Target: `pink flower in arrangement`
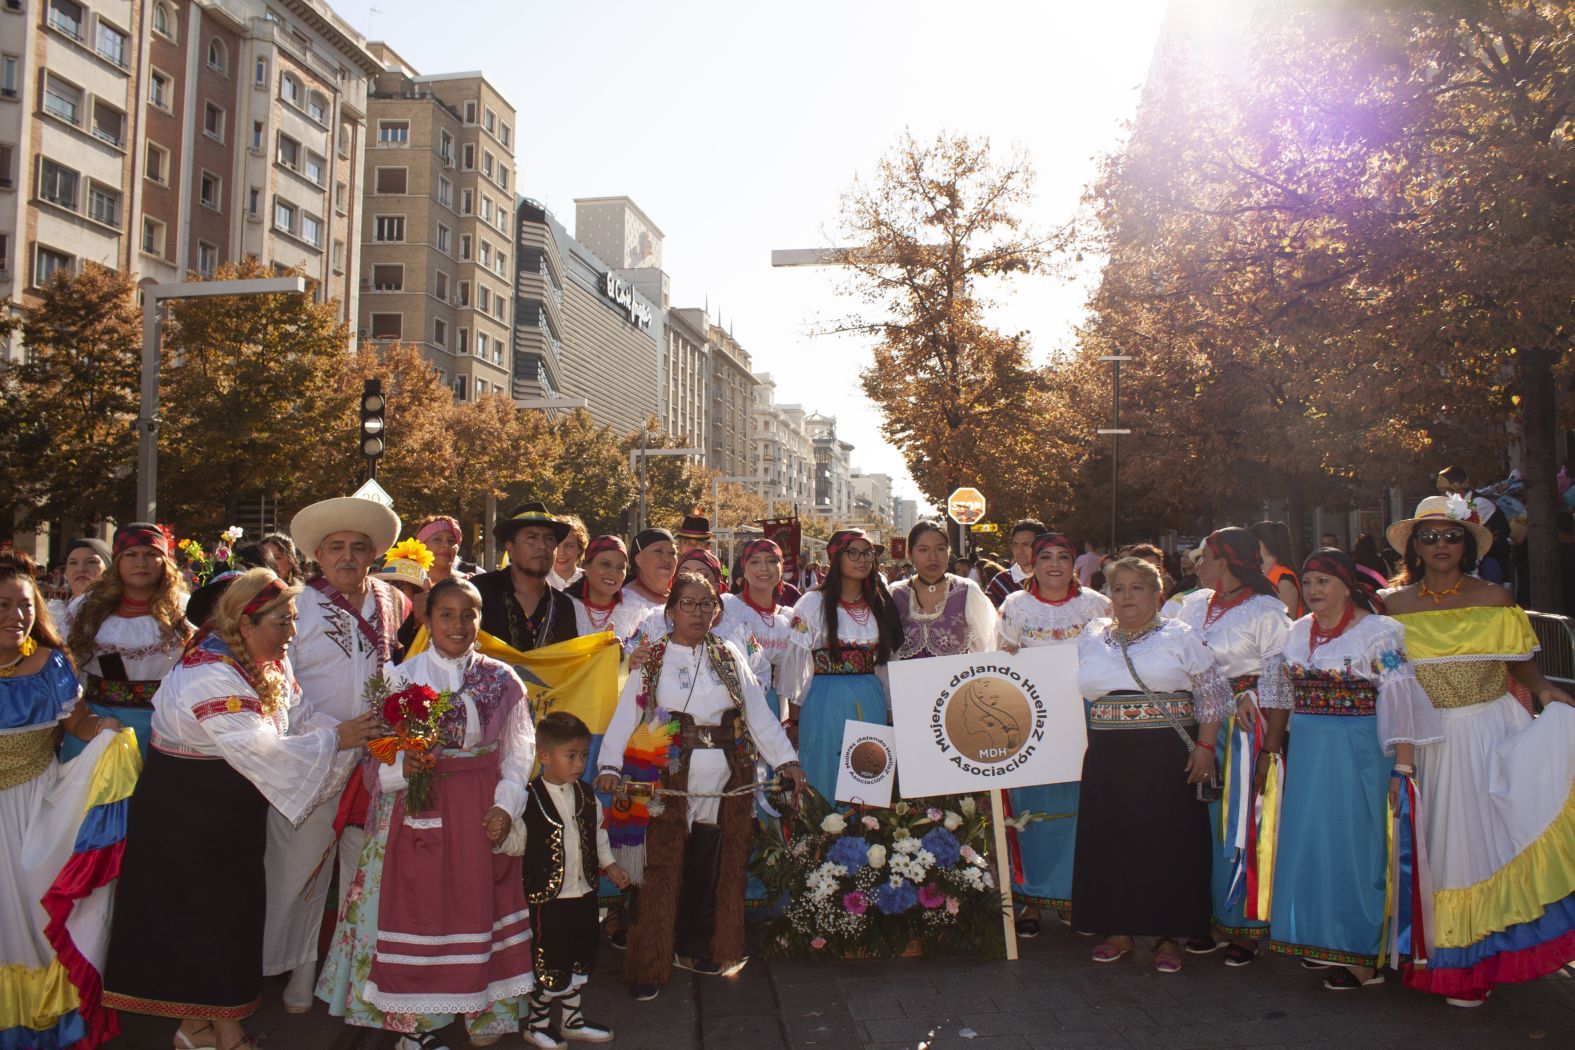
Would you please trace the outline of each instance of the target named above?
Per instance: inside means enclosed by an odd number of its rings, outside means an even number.
[[[861,891],[854,890],[848,893],[843,898],[843,905],[846,912],[853,915],[864,915],[868,907],[868,897]]]
[[[955,897],[946,897],[945,908],[948,915],[957,915],[960,909],[960,902]]]
[[[926,812],[927,818],[932,821],[938,821],[942,819],[944,814],[941,809],[934,807],[929,807]]]
[[[823,949],[826,946],[827,942],[825,938],[817,936],[810,942],[812,947],[817,950]]]
[[[867,815],[862,818],[863,825],[866,829],[873,830],[878,830],[879,826],[879,822],[877,818],[873,816]]]
[[[925,909],[933,909],[941,906],[946,900],[946,896],[941,888],[934,883],[927,883],[919,888],[918,897],[919,902]]]
[[[963,860],[971,861],[977,856],[976,852],[971,846],[963,845],[958,853]]]

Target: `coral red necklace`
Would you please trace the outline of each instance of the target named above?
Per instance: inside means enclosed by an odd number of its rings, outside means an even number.
[[[855,623],[862,627],[869,624],[872,612],[866,601],[861,598],[854,602],[838,601],[841,607]]]
[[[1343,634],[1350,624],[1354,616],[1355,605],[1351,602],[1347,602],[1344,612],[1334,627],[1326,631],[1322,628],[1315,617],[1311,624],[1309,640],[1309,658],[1314,654],[1319,646],[1333,640]]]
[[[618,599],[615,595],[614,601],[606,606],[599,606],[592,603],[588,597],[582,601],[586,610],[588,623],[599,630],[606,627],[612,618],[618,604]],[[597,612],[603,613],[599,618]]]
[[[1219,596],[1217,592],[1209,598],[1205,616],[1205,628],[1213,626],[1230,610],[1242,604],[1251,597],[1254,592],[1242,585],[1239,589],[1239,596],[1231,599],[1222,604],[1217,601]]]
[[[746,585],[740,596],[745,604],[754,611],[767,626],[774,626],[776,621],[775,608],[757,605],[751,597],[749,589]]]

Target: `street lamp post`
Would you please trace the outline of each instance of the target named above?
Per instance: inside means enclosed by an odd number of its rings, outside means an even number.
[[[1111,505],[1110,550],[1113,555],[1117,548],[1118,482],[1119,476],[1119,438],[1123,435],[1130,435],[1132,430],[1121,428],[1119,412],[1120,368],[1122,362],[1134,360],[1130,355],[1102,355],[1099,360],[1111,363],[1113,380],[1112,391],[1112,423],[1110,428],[1098,429],[1097,434],[1111,436],[1112,442]]]
[[[295,276],[273,278],[207,281],[152,285],[143,288],[143,329],[139,415],[134,427],[139,435],[135,514],[137,520],[151,522],[156,520],[157,454],[160,348],[163,303],[169,300],[213,297],[302,293],[307,291],[307,278]]]
[[[635,533],[643,531],[646,526],[647,494],[647,483],[646,460],[651,457],[664,456],[701,456],[705,454],[705,449],[692,447],[682,448],[648,448],[648,431],[641,430],[641,448],[630,450],[630,468],[632,472],[638,472],[640,481],[638,512]]]

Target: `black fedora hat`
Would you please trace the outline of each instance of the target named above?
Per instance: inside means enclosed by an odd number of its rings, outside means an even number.
[[[511,512],[508,518],[497,520],[493,527],[493,536],[500,543],[508,543],[520,529],[532,526],[540,526],[552,529],[558,541],[562,542],[572,531],[571,526],[552,515],[541,501],[532,501],[520,505]]]
[[[681,526],[673,533],[677,538],[684,539],[709,540],[713,535],[708,518],[698,514],[685,515]]]

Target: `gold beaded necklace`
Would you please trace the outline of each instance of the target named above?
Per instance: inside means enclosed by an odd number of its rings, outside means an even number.
[[[1433,590],[1429,588],[1425,580],[1420,583],[1418,593],[1419,598],[1431,598],[1435,605],[1441,605],[1446,597],[1461,595],[1463,587],[1464,575],[1456,580],[1453,586],[1442,590]]]

